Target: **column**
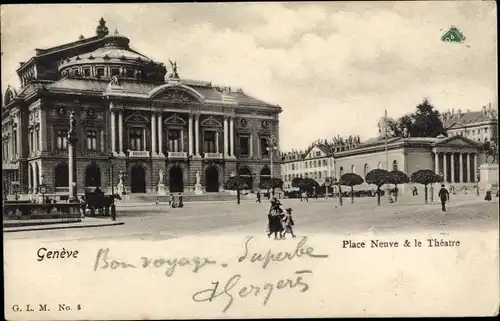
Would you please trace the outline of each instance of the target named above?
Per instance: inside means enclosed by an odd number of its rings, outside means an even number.
[[[39,127],[39,145],[40,151],[46,151],[47,149],[47,128],[46,123],[47,125],[46,117],[46,113],[41,107],[39,111],[40,126]]]
[[[119,111],[119,125],[118,123],[119,131],[119,152],[120,156],[124,156],[123,147],[123,112],[121,111]]]
[[[475,182],[477,181],[476,176],[476,172],[478,167],[477,166],[477,159],[478,155],[477,154],[473,154],[474,162],[473,169],[472,174],[473,172],[473,181]]]
[[[200,115],[198,114],[196,114],[195,117],[195,156],[200,156],[199,141],[199,119]]]
[[[184,152],[184,129],[181,129],[180,134],[180,151]]]
[[[230,157],[234,157],[235,156],[234,153],[234,117],[232,117],[231,116],[229,125],[230,125],[229,131],[230,145]]]
[[[463,160],[463,154],[461,153],[459,153],[459,182],[462,183],[464,182],[463,171],[464,173]]]
[[[143,148],[142,150],[146,151],[147,149],[146,144],[147,146],[147,139],[146,137],[147,133],[146,128],[143,128],[142,130],[143,144]]]
[[[188,123],[188,156],[194,155],[193,154],[193,115],[191,114],[189,114]]]
[[[114,154],[116,154],[116,118],[114,110],[113,112],[112,110],[110,114],[111,126],[111,152]]]
[[[471,164],[470,155],[472,154],[468,153],[467,156],[467,182],[469,183],[473,182],[471,180],[471,171],[470,164]]]
[[[451,173],[450,181],[451,183],[455,183],[454,161],[454,153],[450,153],[450,161],[451,167],[451,171],[450,175]]]
[[[160,156],[164,156],[163,153],[163,126],[162,113],[159,113],[158,116],[157,120],[157,124],[158,128],[157,127],[158,135],[158,155]]]
[[[250,159],[253,158],[253,135],[254,134],[250,133],[249,144],[249,157]]]
[[[225,157],[229,157],[229,151],[228,132],[228,124],[227,117],[224,117],[224,118],[223,138],[224,156]]]
[[[28,190],[32,188],[31,175],[31,166],[32,165],[28,164]]]
[[[446,153],[443,153],[443,182],[447,183],[447,160]]]
[[[219,131],[217,130],[215,134],[215,139],[216,141],[215,140],[216,146],[216,153],[219,153]]]
[[[435,157],[435,174],[439,175],[439,153],[437,152],[436,151],[434,155]]]
[[[151,115],[151,156],[156,156],[157,153],[155,152],[157,151],[156,146],[156,116],[153,112]]]

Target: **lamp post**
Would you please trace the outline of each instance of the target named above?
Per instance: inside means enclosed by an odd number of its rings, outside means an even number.
[[[111,212],[111,220],[114,221],[116,220],[116,208],[114,202],[115,198],[114,193],[114,156],[112,152],[110,152],[109,155],[109,166],[108,168],[111,185]]]
[[[270,164],[271,168],[270,170],[271,176],[271,180],[273,177],[273,165],[274,151],[277,150],[276,142],[276,138],[273,134],[271,137],[267,139],[268,147],[266,147],[266,149],[269,153],[270,159]]]
[[[76,142],[78,141],[77,136],[76,129],[76,125],[75,112],[73,111],[70,116],[70,129],[68,133],[68,158],[69,167],[68,165],[69,175],[69,201],[70,203],[74,202],[78,202],[77,193],[77,183],[76,154]]]
[[[42,203],[45,202],[45,198],[44,196],[47,191],[47,188],[45,184],[44,183],[44,175],[42,174],[40,178],[39,192],[42,194]]]

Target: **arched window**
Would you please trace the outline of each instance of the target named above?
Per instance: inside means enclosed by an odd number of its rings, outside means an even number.
[[[393,163],[393,171],[397,171],[398,169],[398,164],[396,160],[394,160]]]
[[[260,172],[260,184],[261,188],[267,188],[267,186],[269,183],[271,176],[270,170],[268,167],[264,167]]]
[[[351,168],[351,173],[355,173],[355,165],[352,165]]]
[[[364,167],[364,176],[366,176],[369,171],[369,167],[368,164],[365,164]]]

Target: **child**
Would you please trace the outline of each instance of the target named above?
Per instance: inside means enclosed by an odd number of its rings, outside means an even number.
[[[292,236],[294,239],[296,236],[293,232],[293,228],[294,222],[292,216],[292,210],[291,208],[287,208],[286,211],[286,213],[282,221],[283,221],[284,229],[283,238],[285,237],[286,233],[288,233],[289,232]]]

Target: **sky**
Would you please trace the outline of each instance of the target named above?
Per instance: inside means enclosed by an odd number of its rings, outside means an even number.
[[[305,149],[315,139],[330,139],[336,136],[360,135],[362,140],[378,135],[377,122],[386,109],[389,116],[395,118],[412,111],[426,97],[439,111],[454,110],[477,110],[490,103],[498,109],[497,86],[496,3],[488,1],[443,2],[349,2],[164,4],[24,5],[1,5],[2,93],[10,85],[18,88],[19,81],[15,71],[21,61],[27,61],[34,53],[34,48],[46,48],[77,40],[80,35],[92,37],[101,16],[106,20],[108,28],[130,38],[132,48],[169,67],[168,59],[177,60],[180,78],[203,80],[242,88],[247,94],[282,107],[283,111],[280,115],[280,150]],[[463,43],[441,42],[441,37],[452,26],[456,27],[467,37]]]

